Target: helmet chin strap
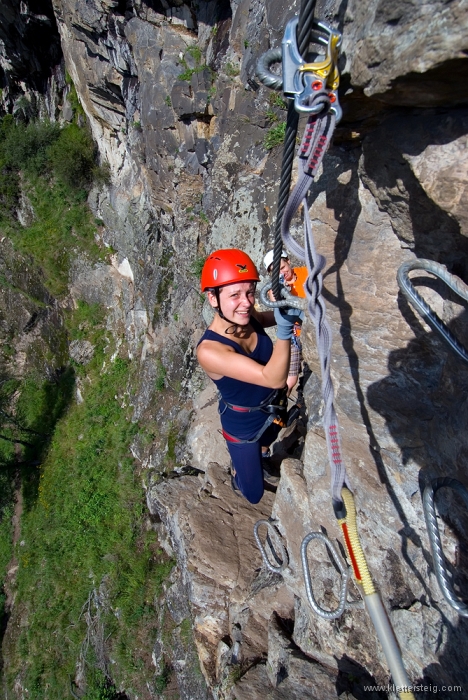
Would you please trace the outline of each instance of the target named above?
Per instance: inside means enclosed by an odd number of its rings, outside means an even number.
[[[221,309],[219,289],[217,286],[214,291],[218,306],[214,307],[218,314],[220,318],[231,324],[233,324],[225,330],[225,334],[235,334],[240,326],[226,317],[223,313]],[[231,331],[232,327],[235,329]]]

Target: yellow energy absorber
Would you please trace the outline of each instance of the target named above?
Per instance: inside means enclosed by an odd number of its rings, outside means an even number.
[[[346,509],[346,518],[338,520],[343,532],[347,551],[350,559],[356,581],[362,586],[364,595],[370,595],[375,593],[375,589],[362,548],[357,530],[356,511],[353,494],[346,488],[342,488],[342,496]]]
[[[401,700],[415,700],[410,683],[403,665],[401,653],[389,619],[380,597],[374,586],[360,541],[357,529],[356,512],[353,494],[346,488],[342,488],[342,498],[346,508],[346,518],[337,520],[342,529],[348,555],[351,562],[356,581],[362,588],[363,598],[381,644],[389,666],[390,672],[398,694]]]

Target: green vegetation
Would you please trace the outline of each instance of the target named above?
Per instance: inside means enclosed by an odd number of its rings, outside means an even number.
[[[216,94],[216,86],[213,84],[208,91],[207,104],[210,104],[215,96]]]
[[[157,693],[162,693],[166,688],[169,682],[170,678],[172,674],[172,671],[169,665],[165,664],[161,674],[157,676],[155,680],[154,687]]]
[[[93,670],[88,674],[87,681],[87,691],[84,700],[118,700],[121,696],[117,691],[115,687],[98,668],[97,670]]]
[[[52,294],[59,296],[66,293],[70,262],[73,252],[79,250],[96,260],[103,255],[94,241],[95,225],[86,203],[87,192],[94,181],[106,181],[108,174],[106,168],[97,166],[95,149],[90,133],[76,124],[69,124],[62,128],[49,122],[16,123],[11,115],[6,115],[0,122],[0,229],[9,236],[20,251],[31,255],[44,272],[47,285]],[[27,224],[23,227],[17,219],[17,212],[27,201]]]
[[[286,122],[279,122],[269,130],[264,140],[264,145],[265,149],[270,150],[279,145],[283,143],[285,135],[286,126]]]
[[[231,62],[227,62],[225,66],[225,74],[231,77],[235,77],[239,75],[240,74],[240,70],[239,66],[235,65]]]
[[[187,52],[193,59],[196,63],[198,65],[199,65],[201,61],[202,55],[201,49],[197,46],[196,45],[188,47]]]
[[[169,428],[167,438],[167,459],[172,466],[175,466],[176,458],[175,449],[179,436],[179,430],[178,426],[171,421],[169,424]]]
[[[165,104],[169,107],[173,106],[172,105],[171,98],[169,95],[167,95],[164,100]]]
[[[76,89],[73,83],[71,76],[66,72],[65,78],[66,82],[70,89],[67,98],[70,104],[75,120],[82,118],[85,119],[85,113],[83,108],[79,100]]]
[[[182,620],[179,626],[180,632],[180,637],[183,644],[185,648],[189,648],[193,641],[193,635],[192,622],[188,617]]]
[[[279,120],[279,116],[272,110],[270,109],[266,111],[265,115],[267,119],[273,122],[278,122]]]
[[[155,382],[155,387],[157,391],[162,391],[165,387],[167,372],[165,368],[160,359],[157,359],[157,374]]]
[[[110,361],[112,350],[103,325],[104,312],[99,307],[82,304],[67,320],[71,338],[90,340],[97,345],[93,358],[86,368],[86,381],[81,386],[84,402],[71,405],[65,414],[56,400],[55,414],[62,412],[42,463],[34,468],[38,476],[36,489],[30,489],[16,552],[19,563],[15,608],[20,636],[14,649],[8,649],[9,667],[5,671],[8,688],[20,673],[23,685],[36,700],[60,700],[69,695],[70,679],[74,677],[80,654],[87,670],[87,698],[103,700],[117,697],[114,686],[123,685],[137,694],[154,680],[150,663],[145,664],[141,656],[141,648],[150,649],[156,633],[154,603],[173,564],[158,548],[155,532],[145,526],[145,506],[139,477],[128,449],[138,427],[130,421],[130,409],[126,407],[126,388],[131,378],[129,363],[121,358]],[[107,654],[115,660],[112,680],[101,673],[104,640]],[[36,398],[30,404],[41,407],[41,420],[45,421],[46,404]],[[35,425],[24,406],[24,421]]]
[[[4,645],[9,667],[2,667],[5,687],[11,691],[18,678],[31,700],[61,700],[74,694],[73,681],[79,666],[85,678],[86,700],[113,700],[121,696],[116,689],[124,686],[131,696],[143,697],[156,682],[149,654],[157,634],[155,604],[173,564],[158,547],[156,535],[148,524],[140,474],[136,468],[129,449],[139,427],[132,422],[127,389],[135,375],[129,362],[115,354],[116,347],[106,330],[106,310],[80,301],[76,309],[64,311],[66,329],[46,331],[51,335],[29,344],[24,376],[11,377],[7,368],[15,365],[15,342],[9,330],[2,337],[0,359],[0,642],[3,632],[6,571],[14,556],[18,564],[14,586],[15,600]],[[10,237],[16,249],[30,256],[42,270],[45,284],[54,296],[67,294],[70,262],[80,254],[95,260],[105,257],[95,242],[96,227],[104,222],[94,219],[85,202],[92,184],[108,179],[107,169],[96,166],[96,152],[89,132],[74,122],[63,127],[47,122],[17,122],[10,114],[0,119],[0,232]],[[93,357],[85,366],[73,361],[65,367],[66,332],[71,340],[88,340],[94,347]],[[164,305],[173,276],[169,252],[160,262],[164,273],[158,289],[156,314]],[[20,484],[23,498],[20,540],[13,545],[12,519],[15,493]],[[26,292],[13,286],[10,279],[1,280],[2,285],[22,294],[42,313],[46,302],[34,299],[34,285]],[[167,460],[174,461],[178,432],[170,427],[167,437]],[[68,96],[76,115],[80,107],[73,85]],[[164,390],[165,370],[161,363],[157,383]],[[74,399],[77,380],[83,401],[77,404]],[[59,348],[61,361],[55,361],[53,353]]]
[[[287,109],[287,105],[282,96],[280,92],[271,91],[269,95],[269,102],[272,107],[277,107],[281,109]]]
[[[190,273],[199,279],[204,265],[205,264],[206,256],[198,256],[192,263],[190,267]]]
[[[205,63],[201,63],[202,55],[201,49],[197,46],[192,46],[187,48],[186,53],[192,58],[195,63],[195,67],[189,67],[185,58],[181,58],[181,63],[185,70],[178,76],[178,80],[190,81],[193,74],[201,72],[206,69],[210,69]]]

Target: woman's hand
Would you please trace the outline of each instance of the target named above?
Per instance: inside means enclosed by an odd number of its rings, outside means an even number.
[[[274,309],[274,315],[277,325],[277,339],[287,340],[292,338],[295,323],[303,320],[303,313],[299,309],[287,307]]]

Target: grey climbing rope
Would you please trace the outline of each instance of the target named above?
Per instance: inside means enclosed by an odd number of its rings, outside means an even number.
[[[350,574],[350,568],[344,564],[335,547],[328,537],[324,534],[320,532],[311,532],[303,539],[301,547],[301,556],[307,596],[310,606],[317,615],[325,619],[331,620],[340,617],[343,613],[347,603],[347,596]],[[339,599],[339,605],[333,610],[327,610],[321,607],[317,602],[314,596],[311,580],[310,570],[307,555],[307,548],[309,544],[313,539],[321,540],[326,546],[340,572],[341,578],[341,583]]]
[[[260,519],[254,524],[254,536],[261,553],[265,565],[272,573],[282,573],[288,565],[289,561],[286,549],[283,544],[279,533],[272,520]],[[266,540],[270,548],[272,554],[278,565],[272,564],[268,557],[264,546],[260,538],[258,530],[261,525],[267,526],[267,536]],[[279,555],[274,547],[278,547]],[[274,545],[272,541],[274,539]]]
[[[462,483],[455,479],[447,477],[435,479],[425,487],[423,495],[423,506],[427,529],[433,557],[434,571],[441,591],[444,597],[451,607],[455,609],[461,616],[468,617],[468,605],[457,597],[453,589],[449,576],[442,548],[434,501],[435,495],[438,490],[445,487],[454,489],[463,499],[468,509],[468,490]]]
[[[339,77],[337,62],[342,35],[327,24],[313,19],[314,4],[302,1],[299,21],[296,17],[288,23],[282,46],[282,60],[283,68],[282,83],[287,97],[294,97],[294,104],[289,104],[275,233],[273,269],[271,286],[263,289],[262,301],[269,307],[292,305],[291,300],[286,304],[280,287],[279,276],[280,259],[283,242],[298,257],[307,262],[309,278],[306,284],[307,306],[311,317],[315,325],[322,372],[322,388],[325,406],[324,423],[332,473],[332,496],[336,518],[344,517],[346,512],[341,496],[341,491],[344,485],[350,488],[342,458],[338,427],[333,401],[334,393],[330,375],[331,330],[326,319],[325,306],[321,295],[324,258],[315,252],[306,196],[331,140],[335,126],[341,115],[337,92]],[[299,150],[299,180],[290,194],[291,173],[298,119],[297,101],[301,108],[307,107],[310,114]],[[302,61],[315,28],[316,36],[322,37],[322,43],[327,43],[327,53],[324,60],[309,64]],[[293,216],[302,203],[304,204],[304,225],[306,249],[296,243],[289,231]],[[261,65],[259,78],[270,81],[271,75],[264,75],[275,54],[270,53]],[[306,16],[309,23],[308,36],[304,35],[303,23]],[[267,299],[267,292],[271,287],[276,302]]]
[[[463,361],[468,362],[468,351],[454,335],[446,325],[419,294],[414,287],[409,277],[409,271],[419,269],[431,273],[440,279],[461,298],[468,302],[468,286],[459,278],[449,273],[444,265],[430,260],[419,259],[404,263],[399,268],[397,274],[397,281],[400,289],[410,303],[434,331],[438,333],[451,350],[457,354]]]
[[[341,492],[344,484],[351,490],[342,456],[338,423],[334,406],[334,391],[330,373],[332,337],[331,329],[326,318],[326,309],[322,294],[323,281],[321,273],[326,260],[316,252],[312,232],[312,228],[306,196],[321,163],[335,125],[335,114],[327,113],[326,117],[313,115],[309,118],[298,153],[299,176],[297,183],[292,191],[285,210],[282,223],[282,238],[285,244],[298,258],[306,261],[309,276],[305,286],[308,311],[316,330],[316,339],[321,368],[322,390],[324,405],[323,423],[326,435],[331,474],[333,507],[337,518],[343,518],[346,512],[342,501]],[[293,216],[303,203],[305,249],[295,241],[289,230]]]

